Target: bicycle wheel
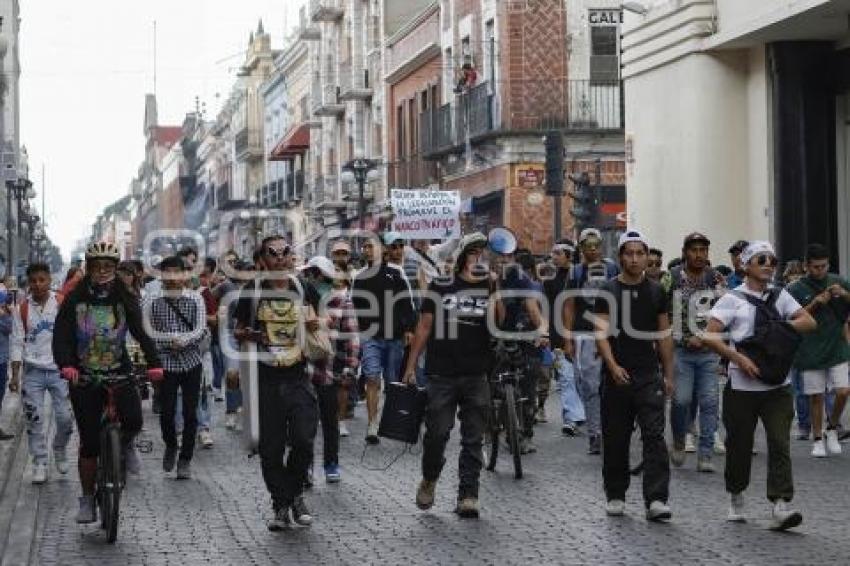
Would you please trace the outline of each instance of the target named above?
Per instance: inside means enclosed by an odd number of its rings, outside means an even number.
[[[102,501],[103,525],[106,531],[107,542],[114,543],[117,537],[120,502],[122,483],[121,458],[121,444],[119,430],[114,426],[108,426],[104,433],[104,446],[106,450],[101,453],[101,458],[103,462],[103,477],[104,491],[102,495]]]
[[[492,405],[489,411],[489,421],[488,425],[489,433],[489,452],[486,459],[487,463],[486,469],[491,472],[495,470],[496,463],[498,458],[499,432],[499,421],[498,412]]]
[[[519,480],[523,476],[520,448],[520,435],[514,387],[510,384],[504,385],[505,398],[504,409],[506,413],[506,436],[513,458],[515,478]]]

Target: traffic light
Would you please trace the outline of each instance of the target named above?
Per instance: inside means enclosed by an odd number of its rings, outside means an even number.
[[[576,224],[581,228],[592,226],[596,220],[598,207],[596,197],[594,190],[590,185],[589,177],[586,172],[579,175],[571,175],[570,178],[575,184],[575,190],[573,196],[573,204],[571,212],[576,221]]]
[[[563,138],[561,132],[557,130],[553,130],[548,133],[545,138],[545,163],[546,185],[546,194],[549,196],[558,196],[563,195],[564,189],[564,147]]]

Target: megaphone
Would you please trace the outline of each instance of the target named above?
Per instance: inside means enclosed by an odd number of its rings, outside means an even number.
[[[506,255],[514,253],[517,248],[517,239],[513,232],[506,228],[502,227],[498,227],[491,230],[488,235],[488,245],[491,250],[499,254]]]

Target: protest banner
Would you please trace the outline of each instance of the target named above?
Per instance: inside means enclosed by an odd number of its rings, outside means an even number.
[[[461,203],[459,191],[446,191],[391,189],[391,205],[393,213],[392,230],[399,233],[406,239],[453,239],[461,237],[461,228],[459,218]]]

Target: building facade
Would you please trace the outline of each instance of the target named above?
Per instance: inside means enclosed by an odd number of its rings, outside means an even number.
[[[781,261],[802,257],[807,242],[823,242],[833,251],[833,266],[847,274],[850,254],[850,178],[847,119],[850,84],[846,71],[849,60],[846,2],[823,0],[778,3],[765,0],[648,1],[645,15],[627,14],[623,35],[623,72],[626,88],[630,222],[646,229],[652,239],[669,250],[678,249],[683,233],[701,229],[715,240],[715,259],[726,263],[725,248],[734,240],[761,238],[775,241]],[[672,216],[664,202],[676,207]]]

